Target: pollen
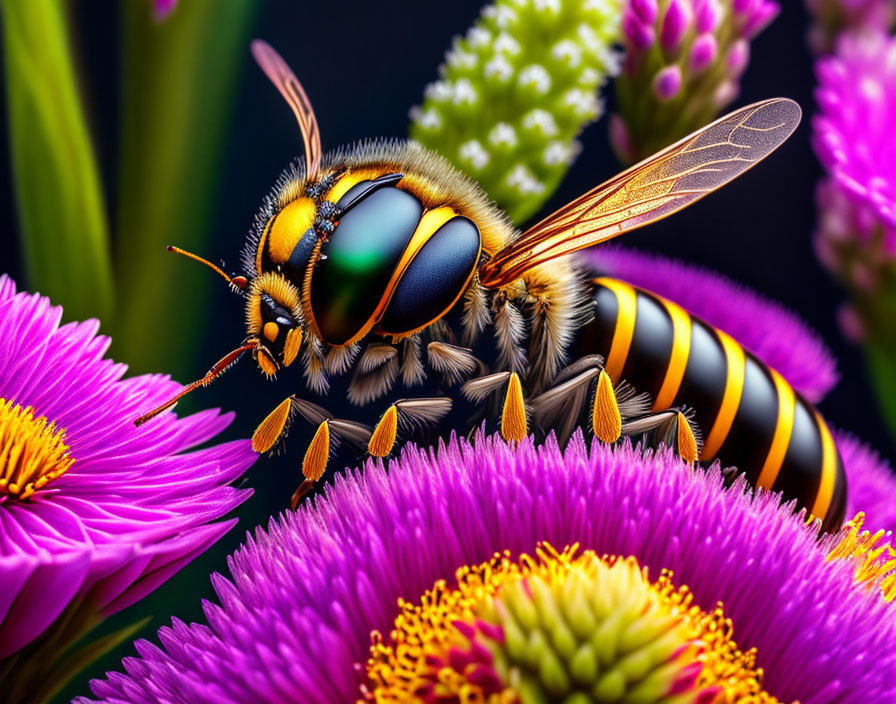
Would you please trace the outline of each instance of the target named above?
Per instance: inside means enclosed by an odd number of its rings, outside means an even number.
[[[63,475],[70,467],[74,460],[69,453],[69,447],[64,443],[65,431],[51,422],[44,416],[35,416],[33,407],[24,408],[9,400],[0,398],[0,504],[5,494],[24,501],[53,480]]]
[[[828,560],[844,559],[854,562],[854,579],[856,583],[864,585],[871,589],[878,589],[883,599],[888,602],[896,601],[896,549],[890,543],[883,540],[887,534],[883,529],[873,533],[867,530],[862,530],[865,518],[864,513],[860,512],[843,527],[840,539],[828,555]]]
[[[590,550],[578,554],[578,545],[559,552],[543,543],[532,558],[526,554],[515,560],[508,551],[481,565],[460,568],[451,582],[440,581],[416,603],[399,601],[399,614],[387,639],[375,631],[360,700],[384,704],[409,701],[498,704],[523,701],[627,701],[686,704],[728,703],[771,704],[777,701],[762,690],[762,670],[755,667],[755,651],[740,652],[732,637],[732,626],[720,605],[708,612],[699,609],[687,587],[676,587],[668,571],[652,582],[634,559],[600,557]]]

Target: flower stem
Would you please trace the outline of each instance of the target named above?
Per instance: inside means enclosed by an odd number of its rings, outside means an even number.
[[[220,171],[220,147],[229,122],[228,117],[244,65],[248,64],[248,43],[257,4],[254,0],[234,0],[222,3],[182,1],[163,22],[155,21],[150,3],[124,3],[123,112],[116,271],[122,283],[115,335],[115,354],[138,372],[165,370],[182,376],[187,370],[194,339],[202,333],[211,280],[197,271],[181,276],[164,248],[171,243],[204,253],[212,223]],[[161,329],[171,344],[163,347],[156,342]]]
[[[93,316],[108,318],[113,308],[113,287],[107,213],[99,172],[75,75],[65,13],[67,5],[63,0],[0,0],[3,18],[4,52],[12,169],[28,285],[63,305],[68,319],[81,319]]]

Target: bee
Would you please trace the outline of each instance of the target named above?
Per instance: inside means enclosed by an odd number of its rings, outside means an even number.
[[[169,247],[212,268],[245,298],[247,333],[244,342],[171,400],[137,420],[140,424],[174,405],[186,393],[207,385],[247,353],[269,379],[301,358],[306,387],[326,396],[331,376],[351,373],[347,394],[351,404],[365,405],[387,396],[398,382],[409,389],[425,382],[428,368],[459,387],[472,403],[500,405],[500,433],[510,442],[524,439],[533,425],[567,437],[583,417],[597,439],[610,444],[627,435],[673,446],[686,461],[720,462],[738,468],[754,486],[782,492],[785,500],[795,499],[829,531],[839,527],[845,510],[846,484],[842,463],[824,418],[778,374],[729,337],[670,301],[617,279],[583,274],[568,255],[670,215],[718,189],[765,158],[791,135],[801,119],[800,106],[788,99],[765,100],[733,112],[591,190],[521,233],[478,187],[441,158],[413,142],[371,141],[323,155],[318,125],[306,93],[284,60],[267,44],[257,39],[251,46],[255,59],[292,109],[300,127],[305,155],[288,167],[261,208],[243,254],[244,275],[231,275],[196,255]],[[451,397],[407,398],[390,404],[374,428],[335,418],[323,408],[293,394],[269,414],[253,434],[253,446],[261,453],[279,448],[296,413],[318,426],[302,462],[304,481],[293,498],[293,506],[321,476],[334,443],[342,439],[360,444],[374,457],[391,453],[400,427],[437,423],[451,410]],[[493,340],[496,360],[491,370],[472,349],[487,330]],[[574,339],[583,356],[570,360]]]

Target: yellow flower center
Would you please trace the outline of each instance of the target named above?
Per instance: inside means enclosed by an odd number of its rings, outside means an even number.
[[[32,407],[23,408],[10,400],[0,398],[0,499],[5,494],[22,500],[27,499],[40,489],[66,472],[74,460],[69,454],[69,448],[64,442],[65,430],[58,428],[44,416],[35,416]]]
[[[687,587],[674,587],[671,574],[665,570],[654,583],[634,559],[601,558],[589,550],[577,556],[578,545],[559,553],[544,544],[537,549],[535,558],[524,555],[516,562],[506,552],[476,567],[463,567],[456,572],[456,588],[441,580],[415,604],[403,601],[388,640],[375,631],[360,701],[500,704],[549,701],[568,702],[641,702],[645,704],[773,703],[778,701],[761,690],[762,670],[755,666],[755,650],[740,652],[732,638],[732,625],[719,606],[708,613],[699,609]]]
[[[881,542],[887,533],[882,529],[874,533],[862,529],[865,517],[864,513],[860,512],[846,524],[841,532],[839,541],[828,555],[828,560],[843,559],[852,561],[855,566],[854,578],[857,583],[865,585],[872,589],[878,588],[884,600],[888,602],[896,601],[896,549],[888,542]]]

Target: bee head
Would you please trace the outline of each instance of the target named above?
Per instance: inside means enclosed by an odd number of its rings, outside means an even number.
[[[249,340],[258,341],[252,354],[263,373],[269,377],[274,376],[280,367],[287,367],[293,363],[301,346],[303,331],[300,298],[297,288],[279,273],[267,272],[252,281],[247,299],[246,314]]]

